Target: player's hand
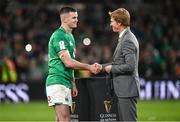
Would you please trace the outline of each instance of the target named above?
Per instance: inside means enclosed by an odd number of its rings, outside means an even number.
[[[101,72],[102,68],[102,67],[103,66],[98,63],[94,63],[94,64],[96,68],[96,73],[97,73]]]
[[[78,95],[78,91],[75,83],[73,83],[72,92],[72,97],[76,97]]]
[[[91,73],[96,74],[97,74],[101,71],[102,67],[100,64],[96,63],[95,63],[91,65],[90,64],[90,69]]]

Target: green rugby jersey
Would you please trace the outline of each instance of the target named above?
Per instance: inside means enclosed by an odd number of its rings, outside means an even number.
[[[48,53],[49,51],[48,60],[48,75],[46,81],[46,86],[52,85],[55,84],[59,84],[64,85],[69,88],[73,87],[72,86],[73,71],[74,70],[70,68],[66,68],[64,64],[61,60],[58,54],[60,51],[65,50],[69,51],[69,53],[72,59],[76,58],[75,57],[75,42],[74,38],[72,34],[67,33],[63,27],[61,27],[55,31],[50,38],[48,46]]]

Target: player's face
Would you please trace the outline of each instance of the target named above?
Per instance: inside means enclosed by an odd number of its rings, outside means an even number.
[[[68,26],[71,28],[76,28],[77,26],[78,20],[78,16],[77,12],[69,12],[68,14],[67,21],[66,21]]]
[[[115,32],[119,32],[120,24],[121,23],[116,22],[112,17],[111,19],[110,26],[111,26],[113,31]]]

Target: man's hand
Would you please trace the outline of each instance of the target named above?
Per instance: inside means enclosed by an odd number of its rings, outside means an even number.
[[[110,73],[112,69],[112,65],[109,65],[105,67],[105,71],[108,73]]]

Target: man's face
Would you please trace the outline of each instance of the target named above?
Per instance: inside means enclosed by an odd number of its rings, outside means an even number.
[[[65,22],[67,25],[68,26],[71,28],[76,28],[77,26],[78,19],[78,15],[77,12],[70,12],[66,15]]]
[[[111,19],[110,26],[111,26],[113,31],[115,32],[119,32],[120,24],[121,23],[116,22],[112,17]]]

